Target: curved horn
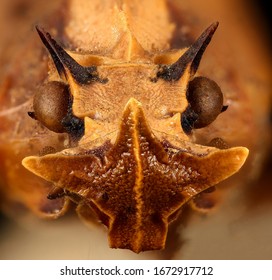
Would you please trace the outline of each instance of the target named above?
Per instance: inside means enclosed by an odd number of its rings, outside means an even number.
[[[157,73],[157,77],[169,81],[176,81],[180,79],[188,65],[190,64],[190,75],[194,75],[198,68],[201,59],[204,52],[206,48],[210,42],[219,24],[217,21],[208,27],[200,36],[186,51],[176,62],[171,65],[164,66],[162,70]]]
[[[74,80],[81,84],[85,84],[89,83],[98,79],[95,66],[88,67],[84,67],[79,64],[53,39],[49,33],[43,30],[36,26],[36,29],[43,43],[49,52],[53,60],[59,74],[63,79],[63,74],[66,79],[68,79],[69,72],[74,79]]]

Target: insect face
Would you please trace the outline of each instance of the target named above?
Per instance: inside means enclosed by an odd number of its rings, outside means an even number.
[[[238,171],[246,159],[248,152],[247,148],[239,147],[221,150],[216,148],[197,145],[191,142],[187,134],[193,128],[200,128],[214,121],[223,108],[223,98],[220,88],[212,81],[206,78],[194,78],[202,56],[219,23],[214,23],[204,31],[191,47],[181,51],[158,54],[146,52],[128,28],[110,54],[106,55],[76,54],[64,50],[48,33],[37,28],[42,41],[51,55],[59,81],[51,81],[40,88],[34,99],[34,114],[39,122],[55,132],[68,132],[71,136],[80,130],[78,141],[74,146],[59,152],[42,156],[28,156],[23,161],[23,165],[33,173],[53,183],[55,187],[48,197],[52,199],[59,197],[55,193],[65,196],[78,204],[77,211],[84,218],[86,213],[92,209],[109,229],[109,245],[114,248],[127,248],[135,252],[164,248],[168,225],[177,215],[183,206],[198,194],[213,186]]]

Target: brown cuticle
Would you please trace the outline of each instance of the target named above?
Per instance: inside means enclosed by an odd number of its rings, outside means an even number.
[[[53,81],[40,86],[37,91],[34,97],[33,104],[34,113],[37,120],[41,122],[45,126],[49,129],[55,132],[60,133],[66,132],[66,131],[62,124],[62,119],[67,115],[69,107],[69,103],[70,95],[67,85],[61,82]]]
[[[213,122],[222,111],[223,105],[223,95],[219,86],[213,81],[205,77],[195,77],[189,84],[187,92],[187,99],[190,105],[191,110],[197,115],[197,118],[193,125],[194,128],[201,128],[206,126]]]

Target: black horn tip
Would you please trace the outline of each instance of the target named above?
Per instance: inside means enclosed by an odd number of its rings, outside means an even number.
[[[209,30],[209,28],[215,31],[218,27],[219,26],[219,22],[217,21],[213,22],[208,28]]]
[[[191,78],[195,74],[198,68],[201,59],[203,54],[211,40],[220,22],[216,21],[209,26],[199,37],[185,52],[176,62],[170,65],[162,65],[159,70],[157,74],[157,78],[163,79],[167,81],[178,81],[182,76],[187,67],[190,67],[190,72]]]
[[[61,59],[60,55],[61,55],[56,49],[56,48],[64,52],[62,49],[51,36],[51,35],[42,28],[40,28],[37,24],[35,27],[40,38],[42,42],[48,51],[51,56],[53,60],[60,77],[63,77],[65,74],[65,70],[64,65]]]
[[[80,84],[88,84],[95,81],[106,83],[106,80],[99,80],[97,72],[97,67],[95,66],[85,67],[76,62],[63,48],[63,47],[54,40],[49,33],[44,30],[37,25],[36,24],[36,29],[43,43],[49,52],[53,60],[60,77],[66,79],[69,74],[73,77],[76,82]]]

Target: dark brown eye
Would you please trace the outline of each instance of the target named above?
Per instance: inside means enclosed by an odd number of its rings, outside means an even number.
[[[35,118],[39,121],[46,127],[51,130],[55,132],[60,133],[66,132],[66,130],[62,123],[62,121],[66,116],[69,110],[70,102],[70,96],[68,88],[66,84],[56,81],[54,81],[40,86],[34,97],[33,104]]]
[[[187,98],[189,105],[185,112],[183,113],[181,122],[183,128],[186,133],[190,133],[193,128],[202,128],[208,125],[214,121],[220,113],[227,108],[223,105],[223,95],[219,86],[213,81],[205,77],[195,77],[189,84],[187,92]]]

